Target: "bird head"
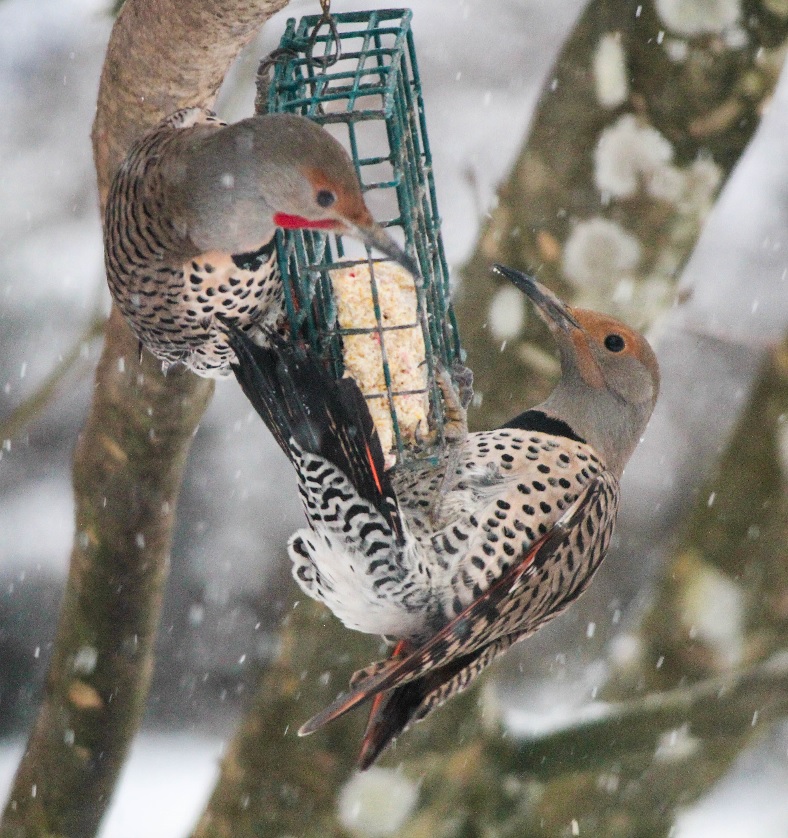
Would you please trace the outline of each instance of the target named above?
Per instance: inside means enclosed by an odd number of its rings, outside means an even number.
[[[178,218],[184,235],[202,252],[217,250],[232,253],[252,252],[269,241],[276,228],[320,230],[354,237],[391,258],[418,277],[418,266],[374,220],[366,205],[354,166],[344,147],[325,130],[307,118],[291,114],[269,114],[249,118],[222,128],[206,126],[192,132],[165,168],[173,216]]]
[[[600,453],[608,468],[619,476],[643,433],[653,410],[659,391],[659,367],[653,351],[643,336],[614,318],[593,311],[568,307],[548,289],[525,274],[496,264],[495,270],[510,280],[527,295],[550,330],[558,346],[561,360],[561,379],[553,392],[539,409],[569,425],[576,434],[585,440]]]

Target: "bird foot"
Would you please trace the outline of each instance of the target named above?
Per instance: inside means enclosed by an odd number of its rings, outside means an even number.
[[[473,384],[474,378],[472,369],[464,365],[458,357],[452,362],[451,375],[452,379],[458,391],[460,403],[463,409],[467,410],[473,398],[474,393],[473,388]]]
[[[257,72],[256,84],[255,113],[261,115],[268,112],[268,102],[269,90],[273,76],[273,68],[276,63],[299,57],[294,50],[287,48],[277,48],[261,60]]]
[[[451,444],[455,444],[464,440],[467,436],[468,432],[466,407],[473,395],[472,387],[473,375],[470,369],[456,362],[450,371],[441,365],[436,368],[436,379],[442,393],[444,413],[444,438]]]

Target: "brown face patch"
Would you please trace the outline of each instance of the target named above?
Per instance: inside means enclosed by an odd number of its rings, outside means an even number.
[[[592,311],[580,309],[572,309],[573,314],[582,328],[586,341],[602,352],[609,352],[605,344],[606,339],[612,335],[620,336],[624,343],[623,348],[616,353],[619,357],[631,357],[636,359],[648,369],[655,383],[659,383],[659,373],[658,362],[650,345],[641,334],[612,317]]]
[[[357,179],[354,183],[348,178],[343,178],[339,180],[332,178],[319,168],[307,167],[302,170],[313,187],[315,196],[315,208],[319,207],[316,195],[322,190],[331,191],[336,197],[336,201],[326,210],[321,209],[321,214],[325,213],[359,227],[368,227],[374,223],[373,219],[365,203]]]

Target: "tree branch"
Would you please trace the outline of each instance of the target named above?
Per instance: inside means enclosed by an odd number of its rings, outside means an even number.
[[[605,705],[598,712],[592,708],[585,718],[552,734],[537,739],[519,741],[507,761],[509,770],[527,771],[545,780],[571,771],[590,770],[614,763],[616,759],[639,752],[653,754],[662,735],[685,726],[690,735],[704,739],[723,736],[732,737],[747,736],[754,727],[753,718],[761,725],[785,715],[788,710],[788,658],[783,655],[736,673],[719,676],[661,693],[651,693],[635,700]]]
[[[81,378],[88,370],[78,364],[84,346],[102,334],[105,326],[105,318],[97,313],[87,328],[74,345],[46,377],[40,386],[5,418],[0,423],[0,440],[13,439],[18,435],[38,416],[44,412],[57,397],[62,384],[75,367],[79,368],[78,377]]]
[[[171,372],[165,379],[157,362],[147,354],[140,365],[137,344],[115,308],[108,321],[91,410],[75,454],[73,479],[76,505],[76,533],[64,602],[43,703],[15,781],[0,830],[2,838],[65,835],[84,838],[95,835],[143,711],[153,665],[153,650],[169,556],[174,511],[190,442],[212,392],[212,384],[187,372]],[[113,174],[133,140],[144,130],[180,106],[210,105],[231,61],[269,16],[287,3],[281,0],[127,0],[113,28],[101,80],[92,141],[102,208]]]

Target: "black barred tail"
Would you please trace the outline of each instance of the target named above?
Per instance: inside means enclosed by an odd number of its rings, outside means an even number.
[[[511,644],[506,637],[487,647],[460,657],[443,666],[438,666],[415,680],[375,695],[357,761],[358,769],[364,770],[368,769],[396,738],[413,724],[425,718],[431,711],[467,688],[471,683],[499,653],[499,647],[508,648]]]
[[[271,431],[283,451],[292,459],[291,442],[295,442],[300,451],[318,455],[344,473],[359,495],[380,511],[397,535],[398,541],[402,539],[402,526],[391,481],[385,471],[382,448],[363,394],[352,379],[334,380],[313,353],[269,331],[266,336],[268,346],[259,346],[233,324],[226,323],[227,335],[237,358],[232,368],[245,394]]]

